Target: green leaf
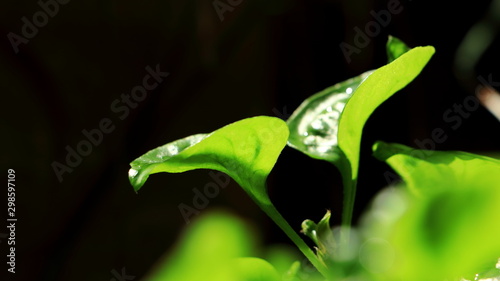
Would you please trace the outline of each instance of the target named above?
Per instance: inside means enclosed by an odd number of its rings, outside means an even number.
[[[340,162],[343,157],[342,152],[338,146],[338,125],[340,117],[346,104],[356,89],[373,71],[368,71],[358,76],[334,85],[306,99],[293,113],[287,121],[290,131],[290,136],[288,141],[288,145],[304,153],[313,158],[328,161],[334,163]]]
[[[389,35],[389,37],[388,41],[386,45],[387,56],[388,58],[388,62],[392,62],[403,54],[410,50],[410,48],[402,41],[396,37]]]
[[[375,109],[391,96],[409,83],[419,74],[430,59],[434,52],[434,47],[428,46],[426,47],[417,47],[408,51],[392,62],[372,72],[367,72],[357,77],[335,85],[309,98],[295,111],[287,122],[290,129],[290,138],[288,144],[311,157],[328,161],[336,165],[342,174],[345,192],[344,201],[343,224],[350,225],[354,201],[358,171],[361,137],[364,124]]]
[[[293,271],[290,273],[291,265],[297,261],[303,259],[303,258],[294,246],[286,244],[274,244],[272,245],[266,246],[266,250],[263,256],[263,258],[271,264],[284,279],[287,279],[283,276],[289,276],[290,281],[295,276]]]
[[[457,280],[463,277],[473,276],[482,271],[484,264],[493,263],[500,255],[500,223],[500,161],[486,157],[457,151],[446,152],[417,150],[401,145],[378,142],[374,147],[376,157],[389,163],[404,179],[410,189],[393,189],[376,199],[374,206],[362,223],[364,235],[388,242],[394,258],[393,266],[380,276],[380,280]],[[375,260],[380,259],[388,253],[371,253]]]
[[[371,268],[365,264],[366,269],[380,280],[388,281],[397,280],[419,281],[424,280],[458,280],[462,277],[470,277],[482,271],[484,264],[488,263],[492,264],[500,254],[500,242],[498,238],[500,214],[500,190],[497,186],[463,185],[458,187],[450,186],[423,198],[419,198],[409,194],[405,189],[392,190],[383,195],[387,198],[378,198],[374,201],[379,201],[376,207],[371,209],[363,220],[361,229],[367,241],[376,241],[385,248],[370,252],[364,252],[364,257],[360,260],[373,260],[380,268]],[[440,182],[429,182],[433,185],[448,185],[444,177]],[[395,201],[398,208],[393,207]]]
[[[266,180],[278,157],[286,144],[289,133],[286,123],[278,118],[261,116],[245,119],[228,125],[207,135],[195,135],[158,147],[135,160],[130,164],[129,179],[135,190],[139,190],[151,174],[162,172],[177,173],[198,169],[212,169],[226,173],[235,180],[276,224],[284,231],[303,253],[323,275],[327,276],[327,269],[321,263],[310,249],[275,208],[267,193]]]
[[[339,123],[338,145],[345,155],[351,165],[353,179],[357,178],[359,162],[359,149],[363,126],[375,109],[391,96],[411,82],[423,69],[434,53],[434,49],[431,45],[426,47],[416,47],[404,54],[394,61],[376,70],[358,87],[345,107]]]
[[[463,182],[474,182],[479,183],[484,180],[488,180],[500,171],[500,160],[474,154],[458,151],[451,151],[445,152],[441,151],[423,150],[414,149],[400,144],[390,144],[379,141],[373,147],[375,157],[380,160],[388,163],[404,180],[409,189],[415,194],[420,196],[439,191],[439,189],[445,188],[453,186],[459,187]],[[443,186],[429,185],[430,182],[437,182],[443,179],[447,179],[448,184]]]
[[[210,281],[276,281],[280,280],[274,268],[266,261],[256,258],[244,258],[245,256],[252,255],[255,244],[254,237],[249,229],[241,220],[226,213],[218,212],[203,216],[191,225],[178,243],[174,251],[161,261],[145,280],[156,281],[176,281],[180,280],[191,281],[205,280]]]
[[[496,263],[496,264],[491,262],[486,265],[488,266],[485,266],[485,270],[480,273],[473,276],[475,279],[473,280],[482,281],[491,281],[500,280],[500,258],[499,258]],[[472,275],[471,278],[472,279]]]
[[[268,262],[262,259],[258,258],[240,258],[232,262],[235,269],[241,277],[236,280],[241,281],[282,281],[278,273],[274,267]]]
[[[233,123],[211,133],[195,135],[169,143],[150,151],[132,162],[129,177],[131,183],[136,191],[140,189],[150,175],[161,172],[178,173],[198,169],[211,169],[223,172],[231,176],[256,202],[266,205],[271,205],[266,188],[266,179],[285,145],[288,138],[288,130],[286,124],[279,118],[260,116],[246,119]]]
[[[323,218],[317,224],[310,220],[305,220],[302,224],[302,232],[312,240],[316,244],[317,248],[317,254],[326,265],[334,256],[336,249],[336,244],[333,233],[331,229],[330,224],[331,212],[327,211]]]
[[[284,276],[283,280],[286,281],[299,281],[300,262],[299,261],[295,261],[290,267],[288,271]]]

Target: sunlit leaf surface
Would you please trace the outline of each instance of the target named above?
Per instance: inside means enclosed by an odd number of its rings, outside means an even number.
[[[395,60],[388,64],[372,72],[368,72],[349,80],[335,85],[307,99],[293,114],[287,122],[290,129],[289,145],[314,158],[328,161],[336,165],[342,173],[345,192],[343,222],[345,226],[350,224],[355,194],[359,162],[360,146],[363,127],[371,114],[386,100],[413,80],[422,70],[434,53],[434,48],[430,46],[424,47],[417,47],[408,51],[402,42],[393,38],[392,43],[388,43],[388,51]]]
[[[246,119],[233,123],[211,133],[195,135],[169,143],[150,151],[132,162],[129,174],[130,181],[136,191],[140,189],[150,175],[161,172],[178,173],[196,169],[211,169],[220,171],[229,175],[244,188],[247,193],[259,203],[271,205],[267,194],[265,182],[288,138],[288,129],[284,121],[278,118],[261,116]]]

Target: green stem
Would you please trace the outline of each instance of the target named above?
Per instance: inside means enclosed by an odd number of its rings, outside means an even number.
[[[266,214],[280,227],[295,244],[299,249],[320,273],[326,278],[330,276],[328,268],[321,262],[309,247],[292,228],[277,210],[273,205],[261,205],[259,204]]]
[[[351,166],[349,162],[346,157],[341,157],[340,162],[332,161],[330,162],[337,167],[341,174],[343,186],[343,201],[342,224],[343,227],[351,227],[356,191],[357,179],[353,179],[352,175]]]
[[[356,189],[357,181],[352,179],[349,177],[343,177],[344,198],[343,203],[342,222],[342,226],[346,227],[350,227],[352,223],[352,219],[354,207],[356,193]]]
[[[342,230],[340,234],[340,240],[339,251],[341,252],[349,248],[350,232],[352,221],[353,212],[355,200],[356,190],[356,185],[357,181],[350,178],[344,177],[343,176],[344,193],[344,197],[342,217]]]
[[[347,159],[348,158],[341,158],[341,163],[333,162],[331,163],[338,167],[342,177],[343,189],[343,197],[342,220],[342,227],[345,228],[341,231],[340,244],[340,248],[341,252],[344,247],[348,247],[349,242],[350,230],[349,230],[351,226],[356,194],[357,180],[357,175],[354,180],[352,176],[351,165]]]

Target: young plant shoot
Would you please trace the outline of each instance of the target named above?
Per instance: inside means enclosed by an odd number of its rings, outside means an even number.
[[[191,225],[178,247],[148,276],[147,280],[265,281],[338,280],[391,281],[500,280],[500,185],[500,161],[471,153],[418,150],[399,144],[376,143],[373,147],[375,158],[388,163],[403,179],[402,183],[384,190],[379,193],[357,227],[351,225],[357,185],[362,131],[367,119],[382,103],[415,79],[424,68],[435,52],[432,46],[410,48],[397,38],[390,36],[387,45],[388,64],[332,86],[306,99],[286,122],[278,118],[262,116],[243,119],[208,134],[193,135],[151,150],[131,163],[129,180],[137,193],[151,174],[162,172],[179,173],[197,169],[211,169],[225,173],[235,180],[255,202],[286,234],[318,272],[305,271],[298,258],[294,263],[290,255],[282,252],[267,260],[250,256],[259,255],[253,237],[241,221],[227,214],[219,213],[204,215]],[[330,228],[330,211],[317,223],[311,220],[304,220],[301,232],[316,245],[314,253],[296,230],[299,226],[291,227],[274,206],[267,192],[266,180],[286,144],[313,158],[330,162],[338,168],[342,176],[344,192],[342,228]],[[203,240],[210,236],[210,246]]]

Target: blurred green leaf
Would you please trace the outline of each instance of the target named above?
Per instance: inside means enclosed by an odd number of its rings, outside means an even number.
[[[291,245],[287,244],[273,244],[275,245],[270,245],[266,247],[265,255],[263,256],[265,260],[269,262],[277,271],[281,276],[287,276],[292,264],[299,260],[304,259],[297,250],[296,248]]]
[[[278,273],[274,267],[268,262],[262,259],[256,258],[246,258],[240,258],[234,261],[231,265],[233,265],[240,276],[241,276],[239,280],[244,281],[282,281]]]
[[[299,261],[295,261],[290,267],[283,279],[285,281],[299,281],[301,280],[299,276],[300,267],[300,263]]]
[[[445,152],[418,150],[396,144],[387,144],[379,142],[374,147],[376,157],[386,161],[400,173],[412,191],[417,191],[420,196],[406,192],[407,189],[391,189],[378,196],[371,210],[363,220],[363,232],[366,237],[387,242],[390,247],[386,247],[386,251],[375,251],[370,254],[372,259],[377,260],[388,256],[388,251],[393,252],[393,264],[383,272],[373,273],[381,280],[458,280],[463,277],[473,276],[482,270],[484,264],[496,260],[500,255],[500,223],[500,164],[497,160],[464,152]]]
[[[157,281],[196,281],[200,280],[209,281],[280,281],[275,269],[266,261],[256,258],[245,257],[252,254],[255,247],[254,238],[246,225],[236,218],[225,213],[218,212],[203,216],[188,228],[172,253],[165,259],[159,263],[149,276],[144,280]]]
[[[410,50],[410,48],[402,41],[399,38],[389,35],[388,42],[387,40],[386,48],[388,60],[388,62],[392,62],[403,54]]]

